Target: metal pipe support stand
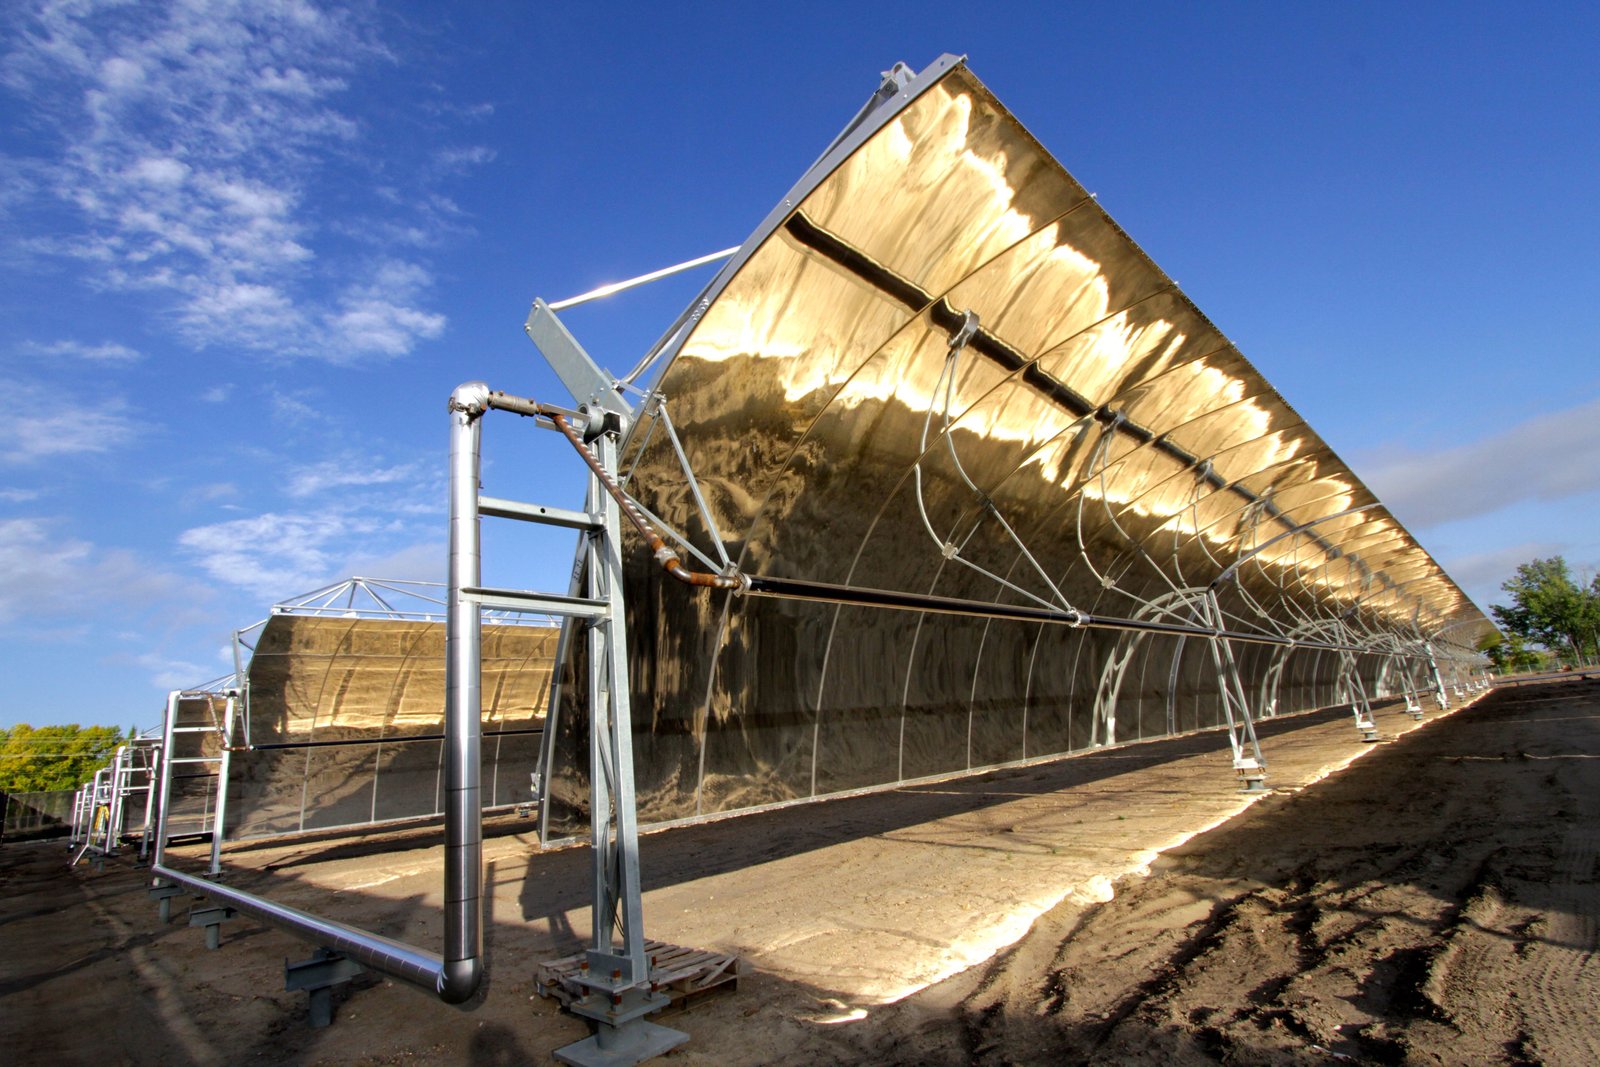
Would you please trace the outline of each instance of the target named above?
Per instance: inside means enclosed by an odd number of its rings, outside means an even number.
[[[150,897],[158,901],[158,910],[160,922],[164,924],[170,922],[171,914],[171,902],[173,898],[182,895],[186,892],[183,888],[175,884],[152,885],[148,891]]]
[[[206,947],[212,950],[218,949],[220,945],[220,929],[222,923],[234,917],[237,913],[231,908],[219,906],[191,908],[189,916],[189,927],[201,926],[205,927]]]
[[[1372,719],[1369,717],[1358,720],[1357,727],[1361,734],[1361,740],[1365,743],[1373,743],[1380,740],[1378,727]]]
[[[333,950],[320,947],[310,959],[294,962],[285,961],[285,991],[304,990],[308,992],[310,1027],[323,1029],[332,1023],[332,992],[335,987],[349,982],[363,973],[365,969],[358,963]]]
[[[1239,777],[1241,791],[1247,793],[1260,793],[1266,791],[1265,783],[1266,769],[1259,761],[1252,757],[1242,757],[1234,760],[1234,768]]]
[[[555,1059],[575,1067],[629,1067],[662,1054],[688,1040],[688,1033],[646,1021],[644,1017],[668,1005],[671,998],[664,994],[640,988],[616,989],[603,981],[581,980],[591,988],[588,994],[571,1005],[569,1010],[593,1021],[597,1029],[592,1036],[556,1050]]]

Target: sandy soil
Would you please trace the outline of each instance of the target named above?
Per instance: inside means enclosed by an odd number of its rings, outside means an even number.
[[[1600,987],[1600,684],[1567,681],[1492,693],[1472,707],[1416,724],[1393,708],[1379,715],[1387,743],[1362,746],[1346,712],[1280,719],[1263,732],[1274,791],[1248,806],[1236,791],[1220,736],[1178,738],[989,775],[666,831],[643,840],[647,932],[664,941],[739,952],[756,968],[735,994],[708,998],[662,1020],[693,1035],[663,1063],[878,1063],[1600,1063],[1600,1028],[1591,1017]],[[490,983],[463,1011],[381,978],[362,979],[340,997],[334,1027],[307,1028],[305,994],[282,992],[280,961],[308,957],[309,945],[236,919],[212,953],[179,908],[163,928],[130,862],[67,869],[61,844],[5,845],[0,864],[0,1057],[15,1063],[536,1063],[586,1030],[533,993],[533,964],[575,950],[586,927],[587,850],[536,851],[525,822],[502,821],[488,843]],[[424,830],[367,841],[331,840],[229,850],[231,882],[426,945],[439,940],[437,834]]]

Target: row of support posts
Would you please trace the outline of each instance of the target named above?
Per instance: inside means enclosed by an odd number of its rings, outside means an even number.
[[[1214,677],[1232,751],[1234,768],[1246,792],[1264,791],[1267,766],[1257,738],[1250,699],[1224,626],[1225,621],[1214,587],[1177,590],[1144,606],[1139,616],[1186,621],[1196,626],[1209,646]],[[1301,636],[1331,642],[1336,658],[1336,704],[1348,704],[1363,742],[1381,740],[1368,685],[1361,673],[1357,639],[1344,622],[1327,620],[1307,625]],[[1404,697],[1406,713],[1420,721],[1424,715],[1421,700],[1424,685],[1416,677],[1425,673],[1440,711],[1450,707],[1450,697],[1432,645],[1424,642],[1418,647],[1395,646],[1386,651],[1374,648],[1371,654],[1389,657],[1386,672],[1378,677],[1380,689]],[[1147,634],[1125,631],[1112,648],[1101,668],[1093,718],[1093,745],[1116,744],[1116,711],[1121,684]],[[1297,646],[1290,641],[1282,645],[1269,666],[1260,691],[1260,716],[1271,717],[1276,713],[1278,691],[1288,659]],[[1187,638],[1176,639],[1168,681],[1167,731],[1176,733],[1175,703],[1180,666]]]
[[[72,863],[76,864],[90,854],[97,865],[118,849],[129,834],[128,815],[131,799],[143,796],[144,802],[141,827],[138,831],[139,857],[143,862],[149,848],[160,756],[159,743],[151,739],[135,738],[116,749],[110,762],[75,793],[69,846],[74,852]]]
[[[1179,590],[1145,606],[1141,614],[1186,621],[1208,634],[1203,637],[1209,647],[1212,669],[1233,755],[1233,768],[1244,791],[1257,793],[1265,789],[1267,765],[1258,740],[1248,692],[1231,643],[1225,634],[1225,619],[1214,587]],[[1116,711],[1121,686],[1137,651],[1148,635],[1129,631],[1120,636],[1102,667],[1093,720],[1094,744],[1116,743]],[[1339,646],[1337,680],[1339,702],[1349,704],[1363,741],[1376,742],[1380,737],[1366,684],[1361,677],[1353,637],[1341,624],[1330,636]],[[1276,694],[1293,645],[1284,644],[1270,666],[1261,691],[1262,714],[1269,717],[1276,711]],[[1187,638],[1177,638],[1168,680],[1168,732],[1177,732],[1174,703],[1178,685],[1179,669]],[[1404,690],[1408,711],[1420,719],[1421,708],[1407,680]],[[1397,651],[1395,662],[1405,663],[1401,676],[1408,676],[1415,663],[1414,654]],[[1442,688],[1438,690],[1442,709],[1445,697]]]

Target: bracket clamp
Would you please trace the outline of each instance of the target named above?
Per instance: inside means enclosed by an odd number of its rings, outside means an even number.
[[[345,984],[364,973],[365,967],[335,951],[320,947],[310,959],[295,962],[285,961],[285,991],[306,990],[309,995],[309,1021],[312,1028],[324,1028],[332,1023],[332,991],[335,986]]]
[[[233,918],[237,914],[233,908],[222,906],[190,908],[188,925],[192,927],[198,926],[205,927],[206,947],[212,951],[220,947],[220,929],[223,922]]]

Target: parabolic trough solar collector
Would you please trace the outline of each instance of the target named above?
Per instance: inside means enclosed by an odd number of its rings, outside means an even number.
[[[1434,561],[1270,385],[957,58],[947,56],[914,78],[889,86],[760,227],[669,336],[652,373],[727,550],[744,574],[1196,626],[1369,648],[1355,663],[1370,692],[1396,691],[1401,662],[1383,652],[1432,641],[1460,656],[1490,625]],[[626,581],[640,820],[653,823],[877,786],[1222,724],[1211,643],[1200,638],[700,591],[664,579],[646,547],[630,540]],[[1257,716],[1340,703],[1340,652],[1237,640],[1230,645]],[[646,408],[623,442],[629,492],[664,521],[703,546],[714,536],[698,515],[681,463]],[[548,767],[550,833],[578,832],[588,798],[584,700],[569,662]],[[1203,592],[1214,585],[1222,619],[1207,618]]]

